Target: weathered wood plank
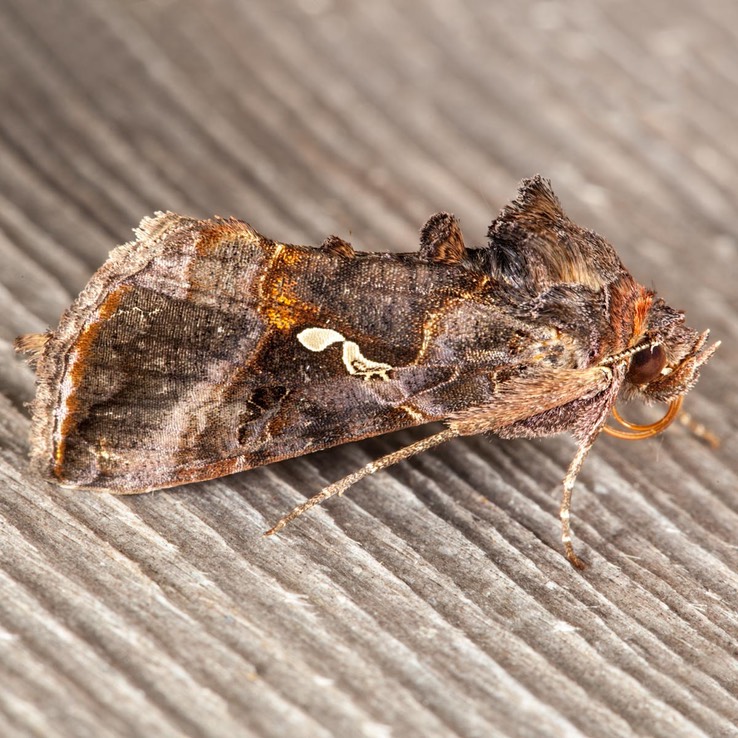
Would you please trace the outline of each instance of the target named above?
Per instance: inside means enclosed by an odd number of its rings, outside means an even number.
[[[0,722],[3,736],[541,736],[738,736],[738,555],[736,321],[738,147],[734,135],[738,8],[726,0],[698,8],[689,2],[437,2],[420,5],[389,2],[149,2],[6,0],[0,6],[0,527]],[[52,325],[112,246],[125,240],[142,215],[157,209],[244,217],[262,232],[287,241],[316,242],[334,231],[363,248],[414,249],[417,227],[436,209],[456,211],[471,242],[480,242],[489,219],[511,195],[518,179],[539,171],[551,178],[572,216],[609,236],[633,272],[725,342],[688,401],[689,410],[724,439],[714,452],[679,428],[639,445],[602,438],[588,460],[575,493],[575,532],[590,569],[574,572],[558,550],[558,486],[572,453],[572,443],[460,439],[374,478],[297,522],[276,541],[259,534],[301,498],[365,462],[424,435],[425,429],[398,434],[179,490],[129,498],[61,491],[41,483],[27,472],[27,402],[33,394],[33,373],[10,354],[14,335]]]

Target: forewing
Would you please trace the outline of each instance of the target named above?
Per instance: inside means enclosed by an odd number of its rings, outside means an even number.
[[[32,434],[32,456],[44,476],[68,486],[135,492],[213,477],[443,417],[448,409],[436,391],[459,379],[453,351],[430,362],[417,357],[431,348],[426,326],[431,312],[449,302],[461,303],[474,275],[390,255],[360,255],[273,243],[239,221],[196,221],[166,214],[142,222],[137,241],[115,250],[43,346],[37,369],[39,382]]]

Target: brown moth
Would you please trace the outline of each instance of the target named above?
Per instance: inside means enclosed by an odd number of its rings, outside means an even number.
[[[444,431],[386,456],[323,490],[277,523],[271,534],[305,510],[377,470],[457,436],[492,432],[504,438],[551,436],[568,430],[580,444],[565,477],[560,519],[565,552],[574,566],[583,566],[572,547],[568,520],[572,487],[585,456],[620,398],[671,403],[667,416],[656,424],[611,432],[622,437],[644,438],[666,427],[717,345],[706,347],[707,334],[685,327],[683,316],[633,279],[604,238],[569,221],[545,179],[524,180],[517,198],[491,223],[486,246],[467,249],[455,218],[446,212],[433,215],[421,231],[420,250],[414,253],[360,253],[334,235],[317,248],[274,242],[237,219],[197,220],[165,212],[143,220],[133,241],[114,250],[52,332],[18,338],[17,349],[33,353],[38,382],[31,433],[31,462],[43,477],[66,487],[137,493],[213,478],[371,436],[434,421],[446,423]]]

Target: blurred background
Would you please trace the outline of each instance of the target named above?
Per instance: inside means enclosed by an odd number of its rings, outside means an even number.
[[[700,275],[678,299],[718,330],[728,319],[717,297],[727,265],[735,267],[736,114],[737,8],[731,3],[589,1],[373,3],[308,0],[272,3],[170,0],[53,3],[3,1],[0,34],[3,228],[26,259],[41,251],[41,237],[70,252],[65,265],[49,264],[50,276],[75,294],[112,245],[126,239],[142,214],[164,208],[197,215],[236,214],[275,239],[315,242],[334,231],[367,249],[412,250],[425,217],[440,208],[456,212],[471,243],[482,241],[489,220],[514,193],[518,179],[539,172],[550,178],[573,217],[606,233],[635,274],[665,290],[698,267]],[[43,320],[52,321],[67,302],[66,295]]]
[[[365,735],[371,738],[460,735],[734,735],[738,711],[730,643],[735,642],[738,581],[736,480],[738,191],[738,3],[685,0],[432,0],[425,2],[330,0],[0,0],[0,419],[3,540],[0,591],[0,662],[8,687],[0,699],[10,735]],[[490,219],[514,196],[519,180],[536,172],[548,177],[572,218],[609,238],[632,273],[724,343],[686,404],[723,439],[722,451],[712,452],[681,432],[639,447],[599,441],[574,510],[587,519],[577,530],[602,559],[594,582],[570,572],[557,549],[557,485],[571,455],[571,445],[466,441],[379,480],[300,526],[275,555],[257,546],[261,523],[325,482],[419,435],[367,442],[361,451],[339,450],[179,493],[126,500],[53,491],[27,474],[27,403],[33,395],[33,372],[11,355],[14,336],[52,326],[114,245],[125,242],[143,215],[169,209],[194,216],[235,215],[276,240],[315,244],[333,232],[365,250],[416,250],[418,228],[437,209],[456,213],[469,244],[481,244]],[[411,508],[419,530],[400,529]],[[607,496],[613,468],[620,502]],[[274,496],[259,502],[254,484]],[[614,540],[634,544],[621,556]]]

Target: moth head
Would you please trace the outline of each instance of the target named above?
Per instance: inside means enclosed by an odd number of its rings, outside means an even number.
[[[670,308],[658,298],[651,307],[645,332],[626,353],[624,360],[628,362],[625,379],[621,393],[624,399],[638,398],[648,402],[673,402],[688,392],[697,380],[701,366],[712,356],[719,344],[706,345],[710,331],[700,333],[686,326],[683,314]]]

